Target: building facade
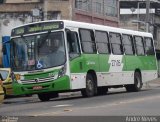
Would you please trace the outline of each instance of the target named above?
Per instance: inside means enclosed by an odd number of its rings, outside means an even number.
[[[105,25],[118,27],[119,17],[119,1],[117,0],[75,0],[73,4],[73,9],[72,13],[73,15],[72,19],[78,21],[82,21],[92,23],[100,24]]]
[[[155,42],[156,50],[160,50],[160,1],[156,0],[150,0],[149,15],[148,14],[149,18],[148,23],[146,20],[146,0],[120,0],[120,24],[119,24],[121,28],[125,28],[134,30],[143,31],[147,31],[153,34]],[[147,28],[147,23],[149,26],[148,30]]]

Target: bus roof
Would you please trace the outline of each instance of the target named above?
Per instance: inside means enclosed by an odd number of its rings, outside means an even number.
[[[64,23],[64,27],[69,27],[78,28],[91,29],[104,31],[111,32],[128,34],[133,35],[142,36],[153,37],[151,33],[138,31],[126,29],[118,28],[119,27],[114,27],[103,25],[94,24],[90,23],[81,22],[68,20],[49,20],[45,21],[42,21],[30,23],[15,27],[16,28],[12,28],[14,29],[25,26],[33,24],[41,23],[52,22],[63,21]]]
[[[108,26],[102,25],[93,24],[81,22],[71,21],[65,20],[64,22],[65,26],[69,26],[73,27],[82,28],[90,29],[101,30],[112,32],[122,33],[126,34],[137,35],[143,36],[141,35],[146,36],[152,37],[152,34],[147,32],[135,31],[136,30],[123,29],[121,28]]]

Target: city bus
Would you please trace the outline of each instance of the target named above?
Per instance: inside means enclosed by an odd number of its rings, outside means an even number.
[[[66,20],[50,20],[48,21],[36,22],[20,26],[12,29],[11,36],[11,64],[14,95],[33,94],[37,94],[39,99],[42,101],[47,101],[54,97],[58,97],[58,93],[72,91],[81,91],[83,97],[93,97],[91,96],[106,94],[109,88],[114,88],[125,87],[127,92],[133,92],[140,91],[144,83],[157,78],[157,62],[155,56],[155,51],[154,42],[152,34],[113,27],[106,26]]]

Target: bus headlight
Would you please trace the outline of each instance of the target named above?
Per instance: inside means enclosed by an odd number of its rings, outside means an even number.
[[[15,74],[15,76],[16,80],[20,80],[20,74]]]
[[[66,71],[66,65],[64,65],[60,70],[58,74],[58,78],[59,78],[65,75]]]

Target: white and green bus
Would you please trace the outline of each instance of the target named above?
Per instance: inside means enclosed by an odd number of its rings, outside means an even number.
[[[81,91],[82,95],[86,97],[90,97],[95,95],[108,93],[108,88],[112,88],[125,87],[128,92],[141,90],[143,83],[157,78],[157,61],[156,63],[154,44],[152,34],[148,33],[129,30],[100,25],[64,20],[55,20],[53,21],[49,21],[37,22],[17,27],[12,30],[11,37],[11,62],[13,85],[15,95],[30,94],[38,94],[39,99],[42,101],[47,101],[54,97],[57,97],[59,92],[76,91]]]

